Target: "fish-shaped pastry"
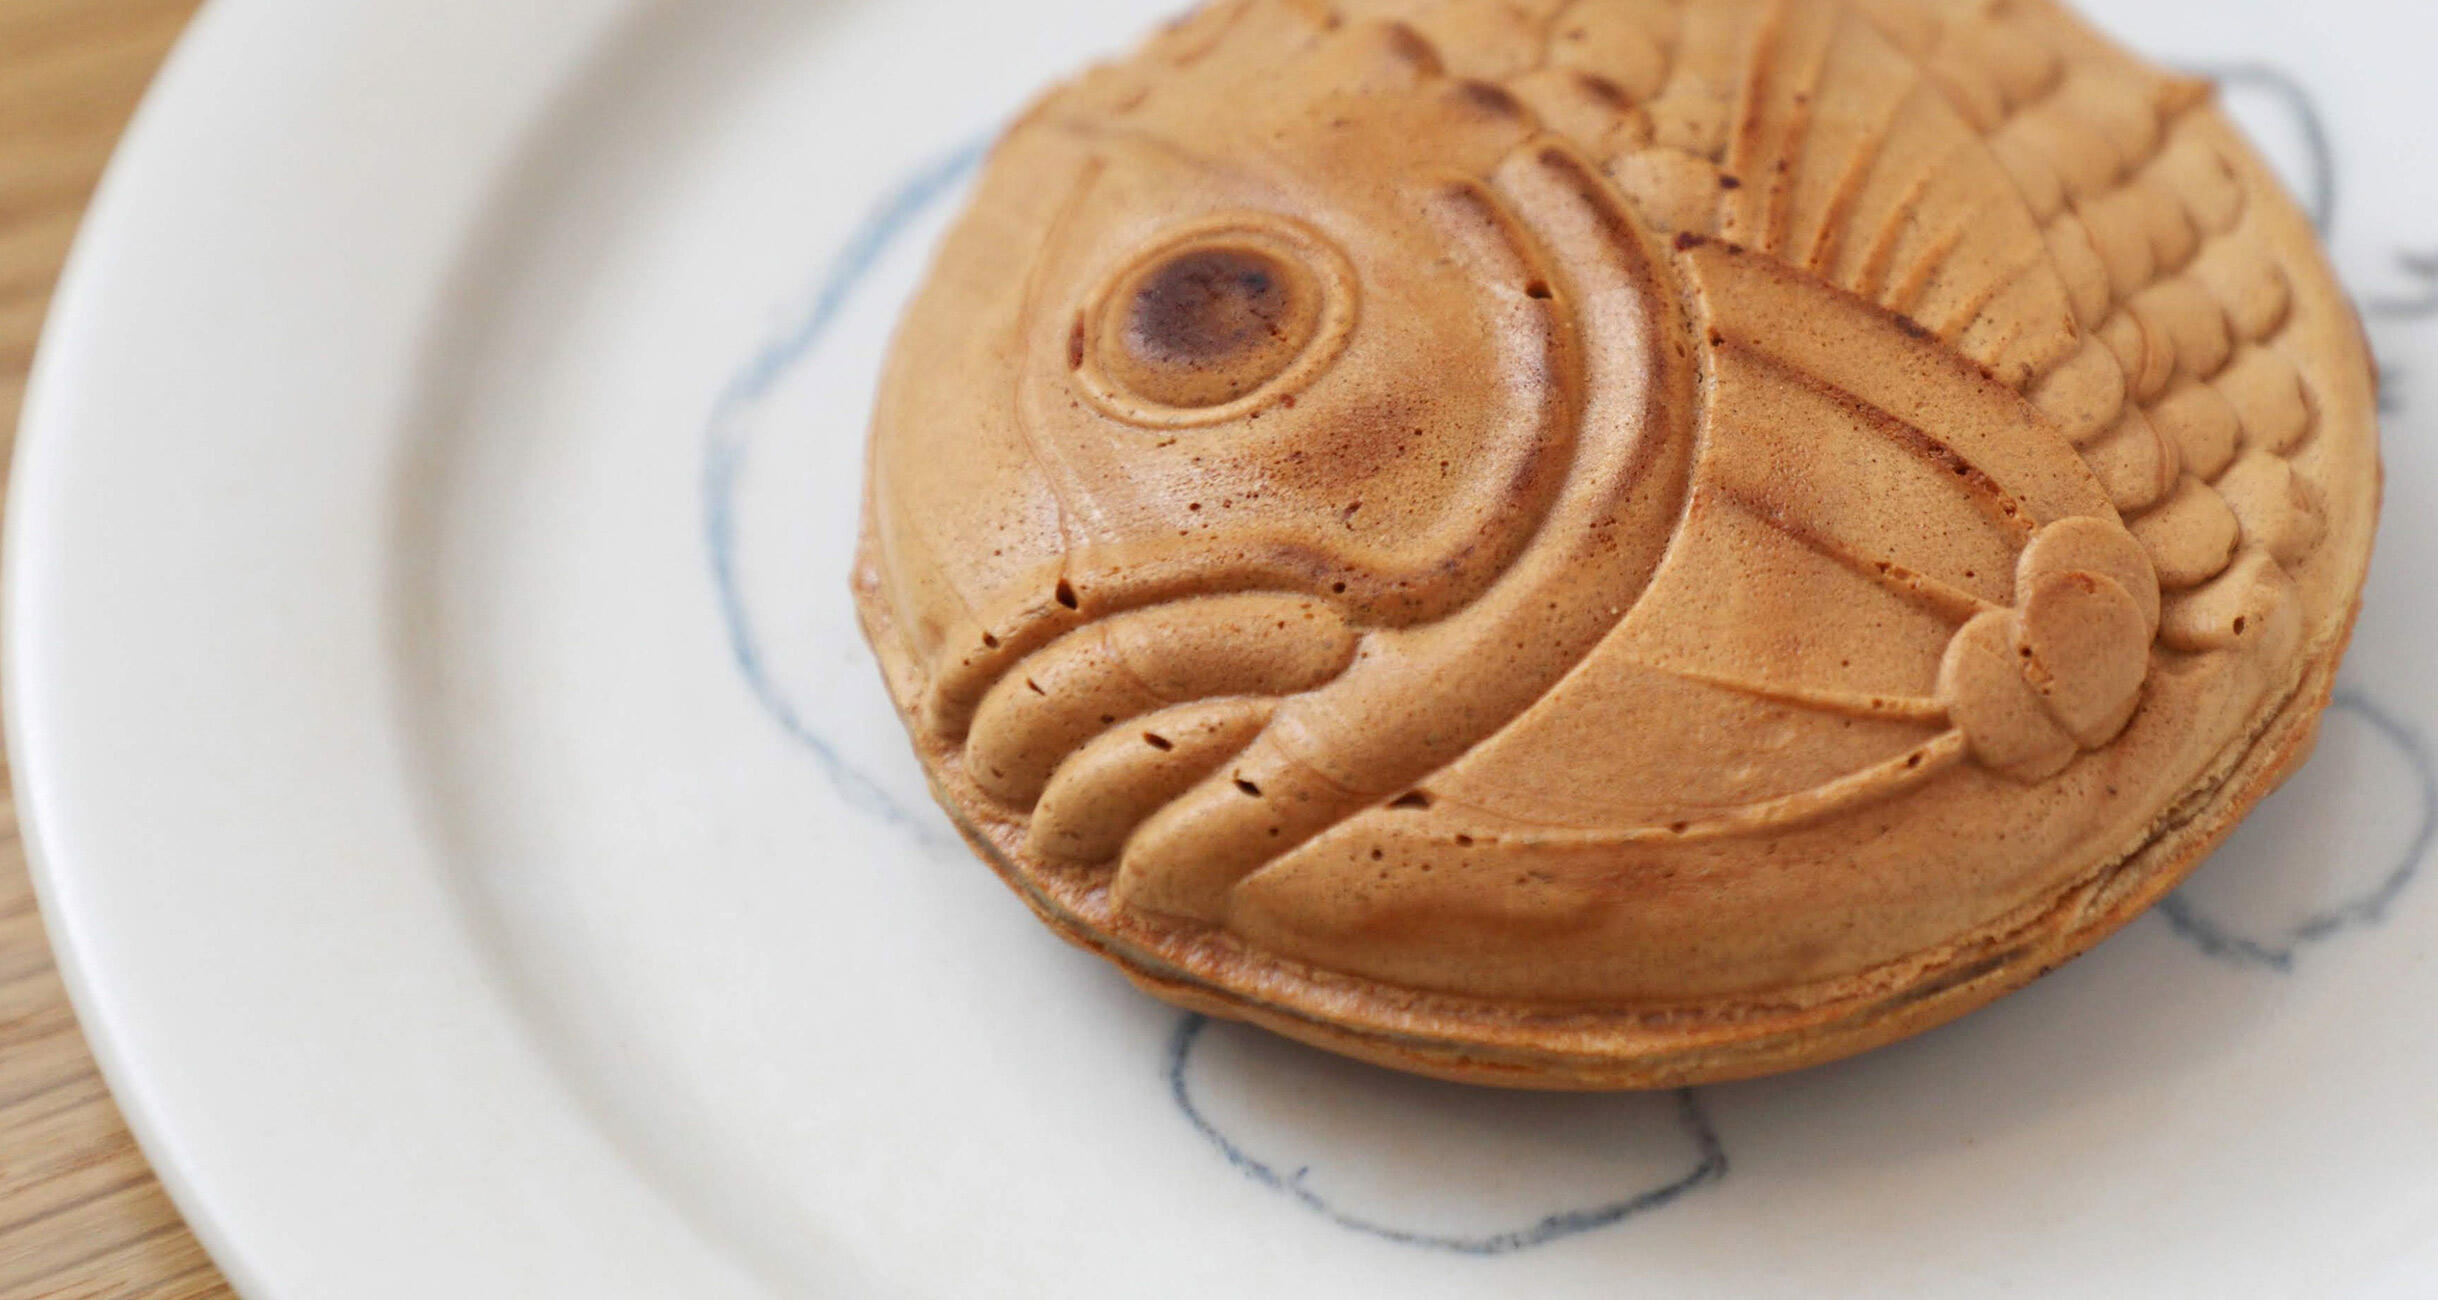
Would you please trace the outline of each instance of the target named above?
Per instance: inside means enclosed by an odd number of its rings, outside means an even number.
[[[1520,1086],[1637,1087],[1755,1074],[1857,1051],[1956,1015],[2052,968],[2159,899],[2307,752],[2365,577],[2379,484],[2372,379],[2359,327],[2303,218],[2198,82],[2156,72],[2046,0],[1219,0],[1034,105],[1008,132],[900,330],[875,415],[859,608],[939,798],[975,846],[1048,921],[1161,996],[1404,1069]]]

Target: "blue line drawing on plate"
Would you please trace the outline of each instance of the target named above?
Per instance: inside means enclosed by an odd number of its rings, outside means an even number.
[[[2261,93],[2291,121],[2303,150],[2303,206],[2324,239],[2334,235],[2339,213],[2341,161],[2316,96],[2299,78],[2268,64],[2249,63],[2196,69],[2197,74],[2217,80],[2228,93]],[[2407,285],[2400,294],[2363,295],[2360,301],[2364,315],[2377,319],[2418,320],[2438,317],[2438,249],[2401,249],[2393,252],[2393,263]]]
[[[2264,63],[2240,63],[2194,68],[2195,74],[2217,81],[2224,91],[2265,93],[2293,122],[2305,152],[2303,206],[2324,238],[2332,232],[2337,218],[2340,178],[2337,157],[2317,98],[2298,78],[2280,68]]]
[[[2285,928],[2266,934],[2242,934],[2208,913],[2180,891],[2158,907],[2176,933],[2194,943],[2206,955],[2242,966],[2291,973],[2302,950],[2351,931],[2383,924],[2417,878],[2434,843],[2438,843],[2438,767],[2417,730],[2361,693],[2348,690],[2337,693],[2331,711],[2356,714],[2408,767],[2419,806],[2410,839],[2400,859],[2365,892],[2316,911]]]
[[[2384,319],[2403,320],[2420,320],[2438,317],[2438,251],[2407,251],[2395,254],[2397,266],[2412,286],[2404,295],[2373,297],[2364,304],[2368,314]]]
[[[1729,1170],[1729,1156],[1696,1090],[1684,1089],[1673,1093],[1673,1123],[1695,1158],[1690,1168],[1680,1175],[1597,1204],[1549,1213],[1522,1227],[1479,1234],[1435,1232],[1397,1226],[1350,1211],[1312,1185],[1313,1166],[1303,1165],[1288,1169],[1259,1158],[1212,1120],[1195,1098],[1192,1079],[1194,1057],[1212,1023],[1206,1016],[1189,1013],[1182,1019],[1169,1042],[1165,1077],[1175,1105],[1198,1133],[1244,1176],[1341,1228],[1394,1243],[1468,1256],[1491,1257],[1514,1254],[1611,1227],[1671,1205],[1700,1187],[1723,1180]]]
[[[952,193],[976,170],[989,147],[984,139],[963,145],[914,174],[877,204],[825,270],[808,313],[754,355],[721,392],[708,421],[702,494],[703,524],[713,580],[734,663],[760,708],[783,730],[811,752],[842,797],[902,828],[927,831],[933,819],[917,815],[851,762],[794,707],[772,677],[739,576],[736,502],[752,449],[744,417],[825,341],[853,295],[911,224]]]

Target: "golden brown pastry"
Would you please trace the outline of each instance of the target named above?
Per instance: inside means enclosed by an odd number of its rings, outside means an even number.
[[[1393,1067],[1517,1087],[1649,1087],[1753,1075],[1846,1055],[1949,1019],[2051,970],[2159,899],[2307,754],[2357,607],[2380,488],[2371,373],[2360,330],[2305,221],[2199,83],[2155,71],[2045,0],[1221,0],[1040,102],[1008,133],[900,332],[875,419],[859,605],[937,795],[973,844],[1045,919],[1161,997]]]

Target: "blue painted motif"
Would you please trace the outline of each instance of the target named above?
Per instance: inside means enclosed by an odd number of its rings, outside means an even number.
[[[1192,1056],[1210,1022],[1204,1016],[1189,1013],[1171,1036],[1165,1077],[1174,1102],[1191,1125],[1240,1173],[1342,1228],[1395,1243],[1472,1256],[1502,1256],[1528,1250],[1612,1226],[1668,1206],[1699,1187],[1722,1179],[1730,1166],[1726,1152],[1698,1095],[1689,1088],[1676,1093],[1676,1121],[1696,1152],[1697,1161],[1684,1175],[1601,1204],[1554,1212],[1514,1230],[1471,1236],[1423,1232],[1374,1221],[1345,1211],[1307,1185],[1308,1165],[1286,1172],[1255,1157],[1210,1121],[1195,1103],[1188,1076]]]
[[[908,808],[852,763],[791,704],[770,673],[739,578],[736,501],[751,460],[747,416],[823,344],[856,291],[912,224],[953,193],[975,172],[987,149],[977,141],[928,165],[883,197],[822,274],[810,310],[751,358],[719,396],[709,421],[701,492],[705,544],[735,667],[764,713],[814,756],[828,780],[849,802],[927,840],[938,823],[928,810]],[[1306,1185],[1307,1168],[1284,1171],[1253,1156],[1208,1119],[1193,1097],[1187,1068],[1209,1022],[1188,1013],[1169,1039],[1166,1082],[1180,1114],[1229,1164],[1249,1179],[1346,1230],[1397,1243],[1470,1256],[1504,1256],[1616,1225],[1670,1205],[1727,1174],[1729,1157],[1696,1091],[1678,1092],[1676,1118],[1698,1159],[1682,1176],[1602,1204],[1557,1212],[1510,1231],[1474,1236],[1442,1235],[1374,1221],[1346,1212]],[[2272,935],[2241,935],[2221,926],[2180,895],[2159,908],[2176,932],[2213,957],[2255,968],[2288,971],[2301,949],[2384,920],[2413,882],[2438,832],[2438,781],[2428,749],[2414,730],[2366,697],[2347,691],[2334,706],[2355,711],[2410,757],[2423,803],[2408,857],[2369,892]],[[2275,68],[2248,65],[2211,70],[2227,86],[2263,90],[2293,114],[2308,152],[2305,203],[2323,232],[2335,223],[2340,180],[2322,116],[2307,89]],[[2438,256],[2405,255],[2403,265],[2416,281],[2416,294],[2391,304],[2397,316],[2438,314]]]
[[[884,787],[844,758],[839,749],[802,718],[771,677],[738,576],[736,500],[751,459],[746,416],[823,343],[856,290],[911,224],[959,187],[977,167],[988,145],[976,141],[922,169],[881,200],[824,272],[811,307],[802,319],[755,354],[719,396],[709,421],[702,491],[704,535],[714,583],[735,666],[764,712],[784,731],[811,752],[834,787],[850,803],[903,828],[925,833],[937,820],[901,805]]]
[[[2209,956],[2243,966],[2289,973],[2301,951],[2356,929],[2382,924],[2417,877],[2438,835],[2438,769],[2418,732],[2363,694],[2348,690],[2337,693],[2331,710],[2354,712],[2383,736],[2409,763],[2419,804],[2414,831],[2402,859],[2367,892],[2316,913],[2279,932],[2247,936],[2219,922],[2183,894],[2169,897],[2157,909],[2176,931]]]
[[[2297,77],[2275,66],[2255,62],[2193,69],[2197,74],[2218,82],[2225,90],[2264,93],[2292,118],[2305,150],[2302,203],[2323,237],[2334,230],[2338,208],[2340,178],[2332,139],[2316,97]]]
[[[2349,930],[2381,924],[2416,879],[2438,833],[2438,787],[2428,746],[2410,725],[2363,693],[2347,689],[2336,694],[2331,707],[2356,713],[2387,739],[2412,767],[2419,807],[2416,829],[2405,856],[2369,892],[2308,917],[2280,932],[2247,935],[2223,924],[2184,894],[2173,895],[2156,909],[2177,933],[2210,957],[2256,969],[2290,973],[2301,950],[2336,938]],[[2291,117],[2304,148],[2304,205],[2324,238],[2333,235],[2338,220],[2341,174],[2337,153],[2315,94],[2296,77],[2271,65],[2245,64],[2200,70],[2230,90],[2264,93]],[[2404,251],[2395,258],[2414,288],[2404,297],[2368,299],[2365,313],[2387,319],[2421,319],[2438,314],[2438,254]],[[2400,370],[2383,364],[2379,399],[2382,415],[2398,415],[2404,410]]]
[[[2396,265],[2411,286],[2405,293],[2371,298],[2365,304],[2365,311],[2376,318],[2395,320],[2424,320],[2438,317],[2438,251],[2405,251],[2395,254]]]

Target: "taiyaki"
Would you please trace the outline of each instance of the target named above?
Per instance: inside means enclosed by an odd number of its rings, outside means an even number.
[[[1848,1055],[1946,1021],[2052,970],[2160,900],[2308,752],[2358,606],[2379,502],[2374,377],[2360,326],[2303,215],[2199,82],[2148,66],[2050,0],[1217,0],[1035,102],[1004,135],[901,326],[876,401],[856,595],[868,637],[940,802],[973,846],[1044,920],[1163,999],[1381,1064],[1445,1078],[1536,1088],[1651,1088],[1758,1075]]]

